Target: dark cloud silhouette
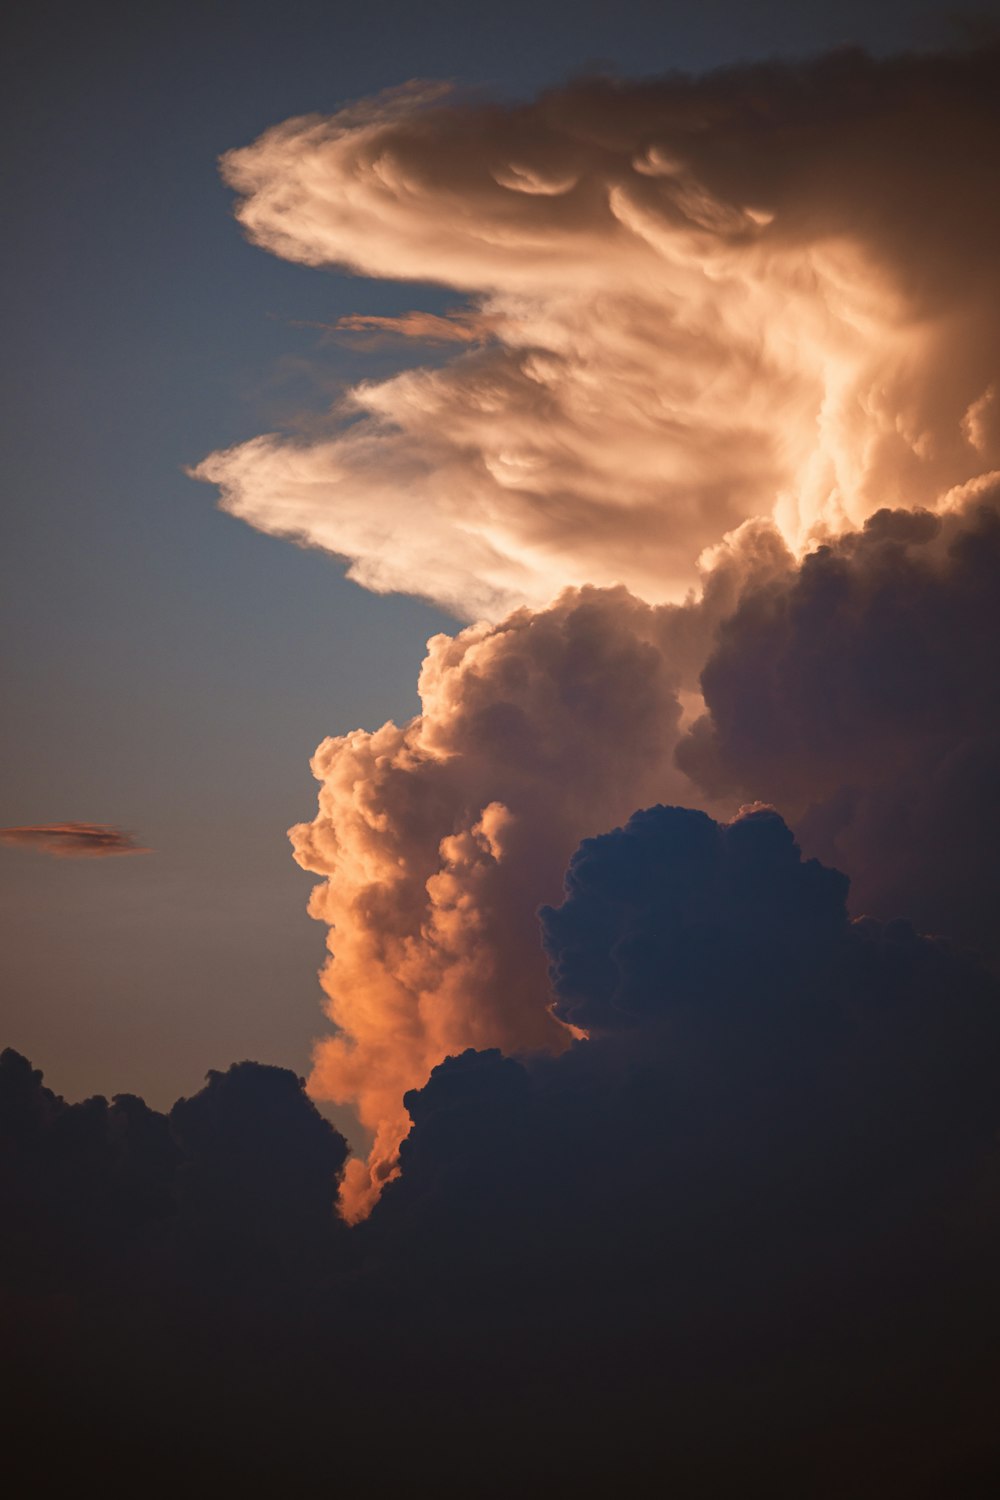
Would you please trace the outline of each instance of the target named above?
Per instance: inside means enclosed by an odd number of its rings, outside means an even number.
[[[995,983],[976,961],[943,942],[918,936],[908,923],[848,919],[846,877],[802,856],[779,814],[762,808],[724,826],[695,811],[660,807],[636,814],[624,828],[585,842],[571,864],[565,902],[541,913],[559,1012],[592,1033],[560,1058],[468,1052],[436,1069],[428,1085],[406,1097],[415,1128],[403,1146],[401,1179],[390,1187],[372,1230],[443,1182],[435,1213],[446,1198],[454,1215],[515,1213],[502,1193],[546,1217],[557,1239],[576,1237],[565,1212],[570,1202],[607,1220],[609,1234],[622,1236],[630,1216],[675,1235],[683,1229],[676,1213],[685,1193],[704,1189],[707,1173],[736,1195],[795,1179],[806,1200],[771,1205],[778,1218],[758,1226],[767,1237],[809,1208],[798,1229],[811,1234],[808,1217],[839,1212],[827,1198],[834,1173],[845,1196],[878,1198],[908,1157],[918,1178],[957,1153],[991,1155],[1000,1112],[995,1085],[1000,1057],[1000,997]],[[458,1187],[458,1164],[470,1179]],[[475,1209],[467,1194],[477,1182]]]
[[[1000,699],[995,660],[1000,628],[1000,517],[996,489],[940,515],[881,510],[860,530],[836,539],[804,559],[800,567],[750,584],[719,631],[701,678],[707,710],[678,748],[678,763],[706,793],[772,801],[790,815],[808,851],[852,871],[854,909],[886,917],[905,910],[923,931],[940,931],[998,957],[993,852],[1000,840]]]
[[[102,857],[152,852],[147,848],[138,844],[131,834],[109,825],[68,821],[57,823],[17,826],[0,828],[0,843],[33,850],[60,858]]]
[[[286,1070],[245,1061],[224,1073],[210,1072],[206,1088],[192,1098],[179,1101],[170,1112],[170,1129],[183,1155],[177,1182],[179,1225],[184,1251],[205,1259],[218,1275],[231,1278],[240,1271],[275,1279],[298,1276],[311,1264],[318,1265],[340,1226],[333,1213],[334,1194],[347,1157],[346,1143],[304,1096],[302,1081]]]
[[[624,830],[585,841],[572,860],[567,877],[567,899],[561,908],[541,910],[547,947],[553,960],[556,1015],[594,1036],[641,1024],[675,1006],[750,991],[755,998],[802,982],[804,965],[809,979],[843,936],[847,878],[812,861],[803,864],[790,832],[775,811],[760,810],[723,827],[701,812],[659,807],[634,816]]]
[[[209,1075],[206,1087],[192,1098],[179,1101],[167,1118],[130,1094],[69,1104],[44,1086],[41,1073],[10,1048],[0,1055],[0,1196],[14,1232],[2,1242],[8,1276],[74,1297],[100,1288],[110,1296],[176,1275],[226,1290],[240,1275],[269,1276],[277,1286],[280,1274],[323,1251],[340,1226],[330,1209],[347,1153],[346,1143],[305,1097],[301,1080],[283,1069],[245,1062]]]
[[[990,1445],[989,1428],[975,1413],[1000,1312],[989,1266],[1000,1234],[996,1195],[1000,994],[975,961],[903,924],[848,920],[844,877],[802,857],[778,814],[761,809],[726,827],[686,809],[652,808],[613,833],[586,842],[572,862],[564,905],[542,913],[560,1014],[592,1028],[592,1038],[557,1059],[468,1052],[436,1069],[427,1087],[406,1097],[415,1126],[401,1149],[401,1172],[363,1230],[388,1263],[405,1240],[407,1293],[462,1322],[447,1332],[456,1364],[506,1329],[497,1378],[544,1392],[545,1417],[587,1434],[587,1462],[638,1483],[669,1475],[716,1495],[764,1474],[783,1492],[893,1494],[942,1483],[963,1453]],[[400,1320],[429,1334],[431,1321],[406,1308]]]
[[[200,1489],[214,1473],[255,1481],[253,1428],[277,1419],[283,1444],[293,1432],[292,1392],[274,1393],[307,1359],[306,1306],[333,1278],[347,1229],[332,1211],[347,1144],[306,1099],[301,1080],[283,1069],[245,1062],[209,1075],[205,1089],[163,1116],[130,1095],[68,1104],[43,1085],[41,1073],[9,1049],[0,1056],[0,1333],[4,1343],[5,1456],[9,1471],[41,1493],[55,1492],[83,1468],[100,1473],[112,1492],[134,1486],[137,1465],[148,1494],[174,1493],[180,1483]],[[62,1435],[58,1451],[48,1441],[54,1423]]]
[[[559,1056],[469,1050],[444,1062],[405,1100],[414,1126],[401,1149],[401,1168],[366,1222],[350,1230],[332,1211],[346,1148],[286,1071],[243,1062],[162,1117],[130,1097],[67,1106],[15,1052],[0,1059],[0,1182],[5,1222],[2,1314],[23,1444],[57,1419],[71,1457],[119,1478],[156,1459],[153,1483],[257,1484],[320,1483],[326,1475],[372,1488],[433,1478],[440,1493],[504,1494],[527,1471],[537,1491],[569,1493],[599,1481],[639,1493],[659,1484],[719,1497],[758,1484],[786,1496],[974,1494],[1000,1475],[992,1408],[1000,1305],[994,1268],[1000,1244],[1000,992],[978,961],[902,923],[848,918],[846,877],[802,856],[781,817],[761,807],[726,825],[691,810],[654,806],[579,848],[561,905],[542,912],[558,1012],[592,1033]]]

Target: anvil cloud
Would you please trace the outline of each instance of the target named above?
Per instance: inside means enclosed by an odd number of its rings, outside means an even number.
[[[267,435],[205,460],[197,473],[221,486],[225,507],[258,527],[345,556],[351,576],[370,589],[424,594],[465,619],[498,618],[517,605],[544,606],[566,585],[622,583],[651,602],[684,597],[701,552],[749,517],[773,515],[790,546],[858,523],[882,505],[927,505],[1000,466],[993,248],[1000,230],[993,180],[1000,117],[990,56],[882,61],[848,53],[799,67],[768,65],[646,83],[583,80],[515,106],[462,98],[439,86],[412,85],[330,116],[293,119],[223,160],[247,234],[267,249],[303,264],[344,266],[369,276],[436,282],[467,294],[473,309],[455,323],[457,341],[479,327],[488,341],[444,364],[358,385],[309,438]]]

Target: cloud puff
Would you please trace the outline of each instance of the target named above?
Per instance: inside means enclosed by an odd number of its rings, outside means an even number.
[[[698,554],[749,517],[773,514],[790,545],[857,523],[883,505],[934,505],[947,490],[1000,467],[993,249],[1000,228],[992,179],[1000,131],[995,54],[875,61],[850,53],[804,65],[764,65],[652,82],[580,81],[518,106],[467,100],[431,86],[412,86],[327,117],[292,119],[223,161],[246,233],[265,248],[300,263],[342,265],[366,275],[445,283],[474,299],[469,323],[452,325],[452,337],[488,324],[492,340],[444,365],[357,386],[317,436],[263,436],[206,460],[196,472],[221,487],[225,507],[260,528],[344,555],[351,576],[368,588],[422,593],[464,618],[499,618],[515,605],[544,606],[566,585],[623,583],[646,600],[678,599],[695,579]],[[441,329],[411,314],[396,326],[440,338]]]
[[[748,585],[732,615],[723,622],[700,679],[708,712],[690,727],[678,751],[678,762],[708,795],[772,801],[790,816],[809,851],[853,870],[855,909],[883,916],[906,909],[924,930],[940,931],[998,956],[994,901],[994,851],[1000,838],[996,769],[1000,738],[1000,709],[995,662],[1000,623],[1000,491],[957,502],[949,513],[880,511],[860,531],[843,535],[805,558],[800,567]]]
[[[537,943],[536,908],[559,894],[565,861],[582,834],[624,817],[635,803],[680,785],[671,757],[680,732],[679,672],[663,649],[674,618],[617,590],[569,592],[547,612],[517,612],[498,626],[481,625],[431,640],[420,678],[422,713],[408,724],[328,739],[312,760],[321,788],[317,818],[290,831],[297,861],[327,879],[313,893],[309,911],[330,926],[331,959],[322,977],[337,1035],[319,1043],[309,1087],[314,1096],[358,1104],[361,1121],[377,1134],[369,1168],[352,1162],[345,1183],[345,1208],[353,1215],[365,1208],[394,1164],[399,1140],[409,1126],[401,1098],[447,1055],[470,1046],[560,1049],[571,1035],[550,1013],[545,969]]]
[[[804,963],[810,977],[845,935],[847,878],[813,860],[803,863],[790,831],[775,810],[760,808],[722,827],[702,812],[660,807],[635,814],[624,829],[585,841],[573,857],[566,878],[566,898],[560,908],[540,911],[556,994],[555,1014],[595,1037],[637,1027],[676,1007],[728,1001],[737,990],[754,1003],[788,986],[802,988]]]
[[[0,828],[0,843],[33,850],[59,858],[74,858],[103,857],[151,852],[148,848],[137,843],[132,835],[110,825],[76,822],[71,822],[18,826]]]

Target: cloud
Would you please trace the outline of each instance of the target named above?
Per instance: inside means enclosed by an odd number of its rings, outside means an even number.
[[[375,1142],[368,1166],[352,1162],[344,1182],[345,1211],[363,1213],[392,1172],[408,1122],[400,1100],[446,1055],[471,1047],[563,1049],[569,1035],[552,1011],[534,945],[534,910],[557,899],[561,869],[578,841],[649,801],[696,802],[721,818],[758,799],[786,811],[813,853],[855,870],[854,910],[912,911],[923,925],[980,942],[988,925],[978,867],[961,852],[988,797],[990,744],[977,730],[958,745],[932,726],[945,677],[954,733],[988,678],[950,665],[991,617],[973,590],[959,623],[945,597],[925,718],[885,727],[914,663],[878,632],[899,602],[892,566],[873,572],[858,643],[851,609],[832,632],[817,600],[814,643],[798,662],[801,712],[766,687],[783,662],[781,640],[754,626],[755,601],[797,599],[834,557],[860,557],[893,507],[895,532],[882,550],[919,574],[991,490],[1000,461],[992,165],[998,130],[995,52],[875,61],[857,54],[640,83],[583,80],[513,106],[415,85],[326,118],[290,120],[224,160],[242,224],[257,244],[295,261],[449,285],[470,299],[452,318],[350,319],[356,327],[435,339],[470,335],[470,346],[445,364],[358,386],[317,437],[262,437],[205,461],[198,473],[222,486],[224,505],[258,526],[348,557],[351,576],[373,589],[417,591],[482,624],[430,643],[417,720],[326,740],[313,761],[322,786],[318,818],[292,831],[298,862],[326,878],[310,907],[332,930],[323,984],[337,1034],[319,1043],[309,1086],[315,1097],[355,1103]],[[742,761],[721,766],[728,712]],[[756,718],[767,742],[753,762]]]
[[[176,1103],[168,1118],[128,1094],[70,1104],[44,1086],[41,1073],[13,1049],[0,1052],[0,1190],[5,1222],[17,1227],[0,1252],[6,1275],[22,1278],[41,1262],[49,1287],[71,1297],[95,1282],[125,1278],[122,1295],[133,1292],[132,1274],[188,1277],[223,1298],[242,1277],[274,1277],[294,1262],[297,1269],[325,1252],[341,1226],[332,1213],[334,1197],[347,1152],[345,1140],[317,1112],[304,1093],[303,1081],[287,1070],[248,1062],[210,1073],[204,1090]]]
[[[4,1240],[20,1425],[28,1438],[66,1413],[72,1458],[142,1457],[287,1488],[288,1459],[328,1484],[333,1431],[339,1477],[508,1494],[530,1471],[544,1488],[836,1496],[995,1493],[1000,995],[988,969],[929,930],[994,944],[999,569],[995,259],[996,55],[871,61],[857,55],[635,85],[586,80],[513,107],[413,87],[325,119],[292,120],[226,160],[250,236],[289,259],[447,284],[472,299],[456,318],[353,319],[356,331],[469,343],[448,365],[358,387],[319,438],[262,437],[202,465],[237,515],[344,556],[367,587],[418,591],[479,622],[429,643],[415,719],[326,739],[315,754],[319,811],[290,832],[299,864],[323,877],[309,909],[331,929],[323,986],[335,1033],[318,1042],[309,1093],[355,1105],[375,1140],[368,1163],[353,1162],[289,1073],[243,1062],[161,1117],[132,1099],[65,1105],[16,1054],[0,1058],[0,1190],[16,1232]]]
[[[1000,1058],[1000,989],[975,959],[938,939],[920,937],[908,922],[849,918],[846,875],[802,856],[789,828],[773,809],[756,809],[722,825],[698,810],[659,806],[636,812],[624,826],[584,841],[571,860],[562,904],[540,912],[558,1015],[586,1027],[591,1035],[558,1057],[467,1053],[442,1065],[407,1101],[416,1127],[401,1149],[402,1171],[373,1215],[373,1227],[425,1199],[439,1217],[444,1203],[427,1178],[444,1171],[448,1211],[462,1216],[487,1256],[492,1217],[543,1215],[554,1238],[577,1239],[567,1208],[609,1215],[605,1236],[693,1214],[698,1171],[711,1164],[735,1173],[725,1186],[751,1208],[755,1194],[738,1181],[740,1163],[784,1195],[791,1164],[807,1203],[785,1196],[771,1205],[777,1220],[761,1225],[766,1235],[800,1217],[800,1230],[820,1237],[823,1225],[809,1220],[828,1173],[852,1164],[841,1188],[875,1199],[902,1165],[901,1142],[908,1139],[915,1173],[949,1171],[952,1148],[977,1140],[985,1164],[994,1162]],[[497,1132],[497,1150],[488,1164],[479,1150],[486,1130]],[[610,1264],[616,1255],[605,1241],[595,1257]],[[530,1128],[517,1129],[517,1114],[529,1111]],[[454,1171],[467,1158],[468,1181]],[[560,1153],[558,1171],[546,1153]]]
[[[481,624],[431,639],[420,677],[421,713],[407,724],[333,737],[320,744],[311,766],[321,785],[317,817],[289,831],[298,864],[326,878],[311,894],[310,913],[330,926],[330,958],[321,977],[336,1034],[317,1043],[309,1088],[314,1098],[353,1104],[375,1139],[368,1164],[352,1160],[344,1180],[343,1207],[351,1218],[367,1210],[396,1164],[397,1147],[409,1124],[402,1100],[446,1055],[471,1047],[562,1049],[571,1034],[554,1019],[537,936],[537,907],[558,897],[567,858],[582,837],[627,816],[635,804],[694,790],[672,762],[685,710],[698,703],[697,675],[717,625],[751,579],[763,581],[793,565],[773,527],[750,524],[715,553],[701,598],[682,606],[651,606],[622,590],[570,589],[547,611],[517,611],[498,625]]]
[[[95,858],[151,852],[148,848],[137,843],[131,834],[109,825],[67,821],[68,822],[0,828],[0,843],[33,850],[59,858]]]
[[[804,559],[800,567],[748,585],[730,617],[723,622],[700,679],[708,712],[689,728],[677,752],[680,765],[708,796],[772,801],[791,817],[808,851],[854,871],[854,908],[884,917],[906,909],[924,930],[943,932],[998,957],[994,902],[994,850],[1000,837],[995,768],[1000,741],[1000,699],[996,686],[995,655],[1000,626],[1000,489],[971,496],[940,517],[926,512],[880,511],[860,530],[833,540]]]
[[[318,749],[311,765],[321,785],[317,817],[290,830],[296,860],[326,880],[311,894],[310,913],[330,926],[330,953],[321,981],[336,1035],[317,1042],[309,1088],[313,1097],[353,1105],[375,1138],[368,1164],[352,1160],[344,1179],[343,1208],[352,1219],[367,1211],[396,1165],[397,1148],[409,1125],[402,1098],[444,1057],[471,1047],[562,1049],[572,1034],[555,1019],[537,940],[537,908],[559,897],[566,860],[581,838],[626,817],[637,803],[695,795],[694,786],[673,762],[686,712],[702,705],[697,677],[719,622],[731,613],[742,589],[792,571],[793,560],[771,524],[750,522],[714,552],[701,595],[682,606],[652,606],[622,590],[570,589],[547,611],[517,611],[498,625],[481,624],[431,639],[420,676],[421,714],[408,723],[329,738]]]
[[[999,1309],[988,1263],[1000,1229],[996,1206],[1000,994],[977,964],[901,923],[848,920],[845,876],[802,858],[785,824],[767,809],[722,826],[697,811],[660,807],[637,813],[624,827],[585,842],[572,861],[563,905],[542,914],[560,1013],[592,1028],[592,1037],[555,1059],[470,1051],[445,1063],[407,1101],[414,1127],[401,1149],[401,1171],[374,1211],[369,1229],[383,1255],[405,1243],[402,1293],[414,1330],[435,1328],[456,1363],[500,1326],[513,1349],[507,1379],[529,1368],[551,1422],[562,1412],[588,1434],[587,1464],[657,1464],[698,1476],[700,1493],[725,1494],[752,1472],[788,1474],[781,1493],[841,1493],[849,1473],[877,1473],[871,1493],[903,1494],[944,1472],[986,1436],[987,1422],[972,1415],[977,1363],[987,1350],[974,1329],[995,1328]],[[443,1308],[461,1307],[462,1333],[452,1336]],[[954,1402],[932,1373],[956,1380]]]
[[[1000,131],[995,50],[962,56],[872,60],[850,52],[803,65],[759,65],[642,83],[584,79],[518,105],[483,102],[422,85],[395,91],[332,116],[292,119],[223,159],[246,233],[262,247],[297,262],[451,286],[472,299],[466,322],[448,323],[450,338],[488,326],[492,339],[443,365],[360,384],[309,438],[266,435],[205,460],[196,473],[221,487],[224,507],[260,528],[346,557],[350,576],[369,589],[421,593],[463,618],[501,619],[513,606],[545,607],[565,586],[624,584],[648,601],[678,600],[696,580],[698,555],[749,517],[773,515],[790,546],[858,524],[881,506],[934,506],[949,489],[1000,468],[996,401],[998,331],[992,247],[1000,230],[992,177]],[[440,323],[411,312],[394,329],[439,340]]]
[[[676,1007],[729,1002],[736,992],[757,1005],[783,988],[801,989],[844,939],[848,880],[814,860],[803,862],[790,830],[773,809],[754,809],[722,827],[701,811],[659,807],[635,814],[624,829],[584,841],[569,865],[563,906],[540,911],[556,996],[555,1013],[593,1038],[642,1026]]]
[[[325,741],[313,763],[322,785],[318,818],[291,831],[298,862],[326,877],[309,909],[332,928],[323,984],[337,1035],[318,1044],[309,1087],[316,1097],[356,1103],[376,1142],[368,1165],[350,1164],[343,1202],[350,1216],[365,1212],[389,1175],[408,1123],[400,1102],[446,1055],[471,1048],[562,1050],[569,1042],[558,1022],[592,1034],[602,1023],[585,1007],[551,1004],[535,948],[535,911],[558,898],[562,869],[575,843],[643,803],[669,795],[731,817],[742,803],[767,803],[787,811],[810,854],[855,870],[851,910],[884,918],[909,909],[922,926],[996,955],[991,852],[1000,836],[993,770],[1000,731],[992,667],[1000,583],[996,505],[974,495],[945,513],[885,511],[795,563],[772,525],[751,522],[707,558],[704,591],[683,605],[650,606],[621,589],[568,591],[550,611],[516,613],[498,626],[481,625],[432,640],[421,678],[423,713],[409,724]],[[588,952],[580,961],[597,984],[601,966]],[[716,881],[704,896],[718,906],[723,894]]]
[[[310,1266],[316,1275],[334,1250],[338,1225],[331,1210],[348,1151],[344,1139],[317,1111],[304,1094],[304,1081],[285,1069],[244,1061],[223,1072],[210,1070],[205,1088],[191,1098],[179,1100],[169,1114],[170,1131],[183,1156],[178,1175],[178,1248],[181,1262],[225,1285],[242,1274],[255,1282],[299,1275]]]
[[[416,340],[426,344],[449,343],[473,344],[482,342],[490,336],[491,326],[488,318],[468,311],[460,311],[444,316],[415,311],[394,317],[366,315],[350,315],[340,318],[333,328],[338,331],[372,334],[388,334]]]
[[[99,1453],[105,1478],[156,1459],[167,1489],[192,1468],[271,1483],[287,1472],[289,1451],[309,1483],[329,1472],[329,1445],[309,1441],[335,1411],[344,1437],[337,1473],[355,1480],[434,1474],[440,1494],[464,1494],[488,1457],[481,1493],[503,1495],[526,1469],[575,1490],[616,1479],[632,1492],[669,1480],[683,1493],[728,1494],[747,1486],[783,1496],[865,1493],[885,1497],[989,1492],[996,1474],[994,1391],[997,1301],[1000,991],[974,960],[900,922],[848,919],[845,876],[802,857],[786,824],[768,808],[722,824],[693,809],[654,806],[584,843],[572,859],[563,902],[542,915],[558,1010],[593,1029],[557,1056],[468,1049],[444,1062],[405,1101],[414,1126],[400,1152],[401,1168],[364,1224],[349,1231],[332,1213],[332,1192],[346,1149],[287,1071],[242,1062],[163,1117],[131,1098],[66,1105],[17,1053],[0,1055],[0,1187],[6,1232],[0,1245],[6,1366],[14,1372],[8,1466],[24,1451],[36,1463],[40,1427],[58,1424],[68,1465]]]
[[[680,730],[680,673],[664,654],[663,639],[675,621],[624,592],[589,590],[568,593],[546,612],[519,611],[497,626],[481,625],[432,640],[420,676],[422,713],[408,724],[327,739],[312,760],[321,788],[317,818],[290,831],[297,861],[327,879],[313,891],[309,912],[330,926],[331,958],[322,976],[336,1035],[318,1043],[309,1088],[314,1097],[357,1103],[362,1122],[376,1134],[369,1166],[352,1161],[345,1179],[344,1209],[352,1216],[366,1209],[395,1164],[398,1145],[409,1124],[401,1099],[447,1055],[470,1046],[560,1049],[571,1035],[550,1013],[545,968],[537,943],[536,908],[559,893],[564,863],[582,834],[625,816],[636,801],[681,785],[670,761]]]

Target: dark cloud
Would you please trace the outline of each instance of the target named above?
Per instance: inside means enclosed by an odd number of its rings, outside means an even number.
[[[371,1488],[433,1480],[439,1492],[501,1494],[527,1472],[538,1492],[572,1493],[596,1482],[720,1496],[759,1486],[784,1496],[973,1494],[998,1474],[992,1405],[1000,1308],[994,1267],[1000,1244],[1000,993],[978,962],[902,923],[848,918],[846,877],[802,857],[780,816],[762,807],[727,825],[686,809],[654,807],[581,847],[571,864],[564,903],[542,914],[558,1010],[593,1033],[558,1057],[469,1050],[444,1062],[405,1100],[414,1126],[401,1151],[401,1170],[364,1224],[348,1230],[331,1209],[346,1148],[286,1071],[244,1062],[162,1117],[132,1098],[65,1105],[17,1053],[0,1060],[0,1111],[7,1343],[24,1433],[57,1419],[71,1452],[116,1475],[159,1454],[153,1483],[176,1484],[186,1471],[242,1483],[321,1482],[329,1475]]]
[[[942,1484],[962,1455],[991,1440],[976,1406],[1000,1315],[990,1263],[1000,1235],[996,1195],[1000,994],[976,962],[900,923],[848,920],[845,877],[802,858],[780,817],[764,809],[725,827],[686,809],[654,808],[583,846],[571,865],[564,905],[542,914],[560,1013],[593,1029],[593,1037],[557,1059],[468,1052],[436,1069],[428,1085],[406,1098],[415,1126],[401,1149],[401,1168],[363,1232],[389,1261],[405,1241],[407,1290],[462,1324],[446,1332],[456,1362],[504,1331],[498,1382],[538,1391],[548,1418],[586,1435],[586,1463],[644,1484],[659,1474],[719,1495],[767,1475],[782,1494],[895,1494]],[[432,1319],[401,1313],[428,1334]]]
[[[283,1069],[245,1062],[209,1075],[206,1087],[192,1098],[179,1101],[167,1118],[130,1094],[69,1104],[44,1086],[41,1073],[10,1048],[0,1055],[0,1195],[15,1233],[3,1241],[8,1272],[76,1295],[96,1282],[112,1291],[125,1270],[141,1284],[179,1266],[200,1278],[213,1277],[223,1289],[241,1271],[277,1273],[286,1259],[302,1259],[339,1227],[330,1209],[347,1153],[346,1143],[305,1098],[301,1080]]]
[[[854,909],[886,917],[906,910],[922,930],[942,932],[997,956],[994,851],[1000,841],[1000,691],[996,670],[996,644],[1000,634],[1000,518],[995,491],[939,517],[922,512],[879,511],[861,530],[836,539],[804,559],[800,567],[750,584],[719,632],[701,679],[707,710],[678,748],[677,761],[706,794],[773,801],[791,816],[807,850],[852,871]]]
[[[16,826],[0,828],[0,843],[30,849],[59,858],[103,857],[151,852],[148,848],[137,843],[131,834],[109,825],[68,821],[59,823]]]
[[[253,1428],[266,1423],[276,1371],[291,1381],[306,1357],[304,1299],[316,1297],[335,1272],[346,1229],[331,1209],[347,1145],[306,1099],[300,1080],[285,1070],[246,1062],[209,1075],[207,1086],[164,1117],[130,1095],[68,1104],[43,1085],[41,1073],[9,1049],[0,1056],[0,1332],[4,1349],[5,1466],[14,1481],[40,1494],[59,1492],[83,1470],[100,1473],[106,1491],[131,1490],[138,1481],[146,1494],[176,1493],[179,1484],[200,1495],[211,1474],[241,1475],[252,1486]],[[293,1412],[276,1400],[272,1410],[285,1437],[293,1431]]]
[[[556,1015],[596,1036],[641,1024],[674,1007],[750,990],[755,998],[802,982],[804,965],[810,977],[844,935],[848,881],[815,861],[802,862],[789,830],[773,810],[756,811],[728,826],[720,826],[703,813],[675,808],[657,808],[636,814],[622,831],[585,841],[569,866],[566,901],[561,908],[541,910],[547,948],[552,958]]]
[[[206,1261],[212,1272],[225,1279],[243,1272],[273,1280],[303,1275],[307,1267],[319,1268],[340,1225],[333,1212],[335,1193],[347,1156],[346,1143],[305,1097],[302,1080],[286,1070],[245,1061],[223,1073],[211,1071],[206,1087],[195,1097],[177,1102],[170,1114],[170,1130],[182,1153],[177,1186],[180,1235],[184,1251]]]

